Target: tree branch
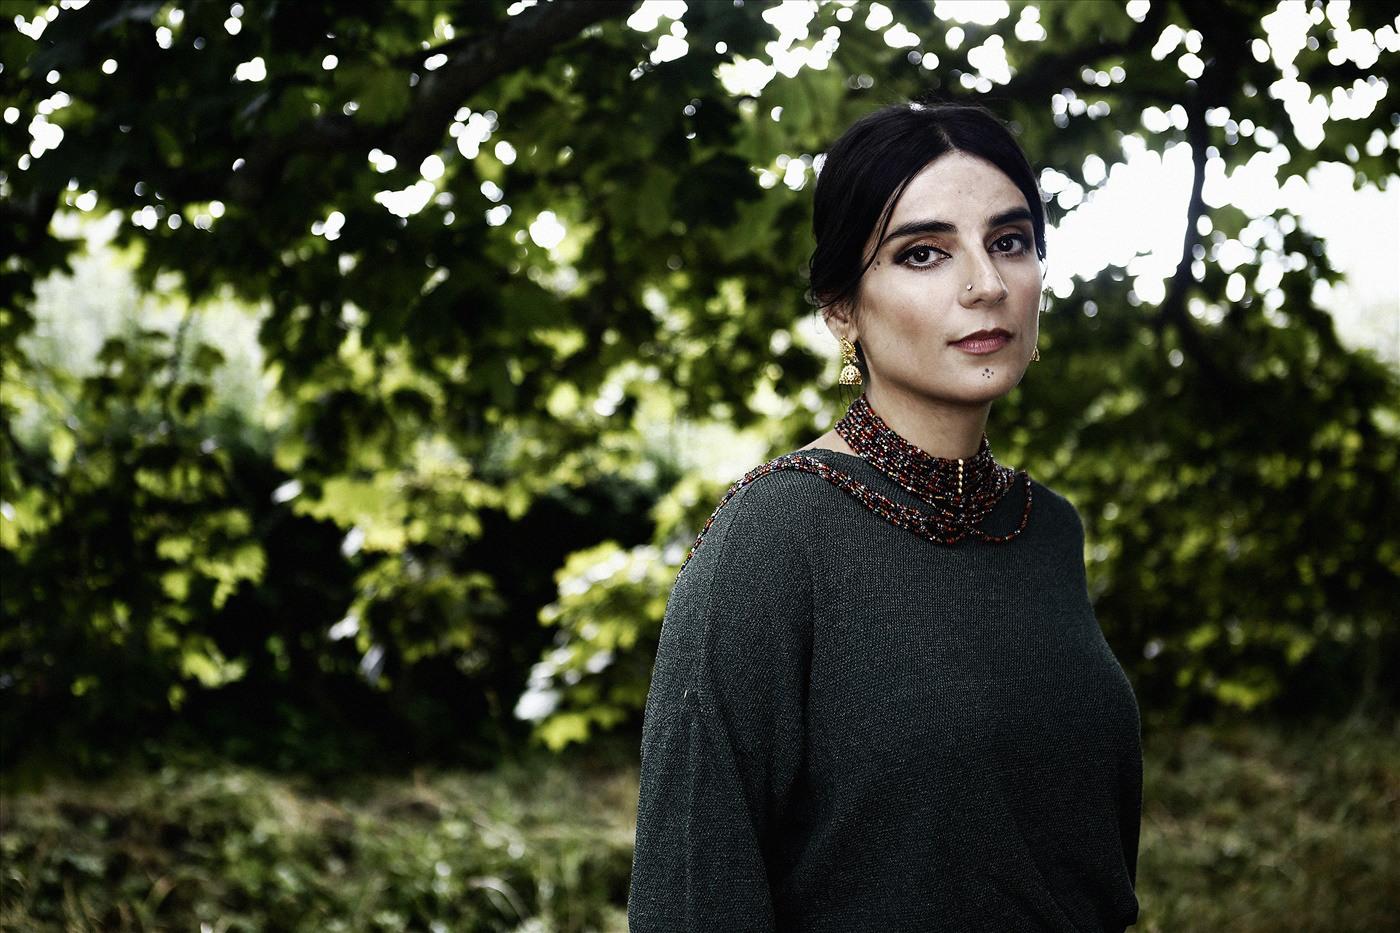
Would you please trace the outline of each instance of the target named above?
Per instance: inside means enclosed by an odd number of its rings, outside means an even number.
[[[1200,368],[1205,376],[1219,389],[1225,389],[1231,382],[1220,368],[1187,312],[1187,295],[1194,281],[1192,267],[1194,260],[1193,249],[1198,239],[1198,221],[1207,211],[1202,195],[1209,140],[1209,132],[1204,117],[1204,105],[1194,90],[1182,101],[1187,113],[1187,137],[1191,150],[1193,169],[1192,186],[1187,209],[1187,219],[1181,254],[1166,296],[1153,319],[1154,328],[1160,331],[1163,324],[1169,324],[1177,331],[1185,351]]]
[[[1101,42],[1090,49],[1076,48],[1062,53],[1050,52],[1036,56],[1030,67],[1018,71],[1007,84],[996,87],[995,94],[1006,99],[1044,100],[1042,96],[1051,91],[1058,91],[1065,74],[1077,75],[1081,69],[1094,62],[1151,47],[1160,33],[1168,12],[1166,3],[1153,3],[1142,21],[1135,26],[1127,37],[1117,42]]]
[[[400,164],[417,165],[439,146],[451,118],[466,99],[497,77],[543,60],[556,47],[592,24],[628,13],[635,5],[635,0],[556,0],[521,12],[492,33],[462,38],[440,48],[449,60],[440,68],[424,75],[412,93],[411,102],[397,122],[374,125],[337,113],[314,120],[305,134],[271,139],[253,149],[228,184],[230,201],[251,202],[263,197],[291,156],[329,151],[378,148],[394,156]]]

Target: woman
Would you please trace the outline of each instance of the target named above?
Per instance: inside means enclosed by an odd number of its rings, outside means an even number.
[[[1014,388],[1035,359],[1046,223],[1034,173],[1011,134],[978,106],[913,104],[886,107],[856,122],[830,150],[816,185],[811,290],[846,358],[841,380],[864,388],[831,432],[750,472],[726,493],[694,545],[668,601],[644,720],[641,785],[628,921],[633,931],[1121,930],[1136,920],[1135,878],[1141,798],[1140,721],[1132,688],[1101,634],[1086,592],[1082,520],[1063,496],[995,462],[984,430],[991,403]]]

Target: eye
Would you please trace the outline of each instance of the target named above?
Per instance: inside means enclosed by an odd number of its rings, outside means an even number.
[[[1023,233],[1012,233],[1003,235],[993,242],[993,250],[1012,255],[1018,255],[1028,250],[1029,246],[1028,238]]]
[[[947,254],[931,246],[921,244],[908,249],[897,257],[896,262],[903,265],[908,265],[917,268],[927,268],[937,265]]]

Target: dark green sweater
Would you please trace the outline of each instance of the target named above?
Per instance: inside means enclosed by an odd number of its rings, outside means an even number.
[[[1010,543],[936,544],[889,524],[820,476],[783,470],[755,479],[723,507],[670,594],[645,712],[637,832],[628,914],[631,931],[684,931],[1119,931],[1136,920],[1135,879],[1142,787],[1139,714],[1130,683],[1102,636],[1087,595],[1081,519],[1069,501],[1036,482],[1027,529]],[[863,459],[829,450],[803,450],[901,503],[921,503]],[[1018,482],[982,525],[990,533],[1008,533],[1020,519],[1026,488]]]

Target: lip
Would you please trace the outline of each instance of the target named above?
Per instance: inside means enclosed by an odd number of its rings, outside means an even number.
[[[1006,346],[1012,340],[1012,335],[999,327],[994,329],[977,331],[950,344],[963,351],[975,354],[985,354],[994,352]]]

